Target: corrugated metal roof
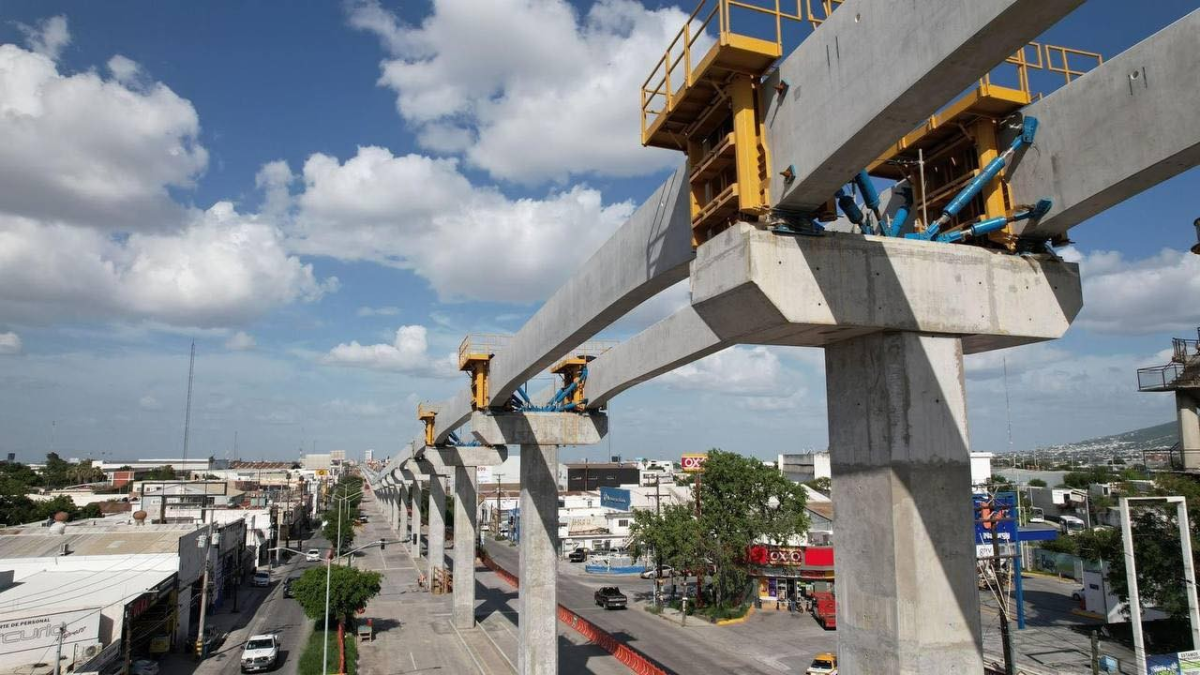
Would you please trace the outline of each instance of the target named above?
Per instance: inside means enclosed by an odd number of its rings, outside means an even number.
[[[179,539],[196,528],[192,525],[169,526],[109,528],[67,528],[64,534],[54,534],[43,528],[41,532],[29,530],[0,530],[0,559],[58,556],[63,544],[68,544],[69,554],[82,556],[148,554],[164,553],[175,554],[179,553]]]
[[[32,608],[47,611],[78,607],[102,607],[137,596],[172,576],[175,572],[171,571],[127,569],[116,571],[99,572],[93,571],[49,571],[37,573],[24,578],[16,585],[0,593],[0,617],[8,613],[26,613]]]

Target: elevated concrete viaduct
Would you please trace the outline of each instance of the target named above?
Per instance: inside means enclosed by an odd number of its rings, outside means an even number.
[[[840,661],[846,672],[927,673],[980,672],[982,659],[969,504],[969,470],[962,355],[1061,337],[1082,306],[1078,269],[1050,255],[1012,256],[981,248],[851,234],[807,238],[779,236],[745,224],[734,225],[692,250],[684,168],[674,173],[614,236],[555,294],[491,361],[491,403],[503,405],[518,386],[650,296],[690,276],[692,304],[589,363],[587,398],[594,409],[632,385],[737,343],[821,347],[826,350],[830,440],[839,522],[838,609]],[[849,0],[782,62],[763,85],[764,124],[776,167],[788,166],[790,176],[771,176],[774,207],[805,212],[820,204],[895,141],[1083,0],[983,2]],[[1200,46],[1195,39],[1200,13],[1194,13],[1023,111],[1041,120],[1041,136],[1015,159],[1007,175],[1016,202],[1052,197],[1049,214],[1019,225],[1030,236],[1053,238],[1094,214],[1197,163],[1200,134],[1194,78]],[[466,390],[439,406],[434,434],[437,445],[469,420],[477,441],[522,447],[521,673],[555,673],[554,604],[556,510],[554,476],[558,445],[597,442],[607,428],[602,415],[565,413],[539,419],[532,414],[474,412]],[[417,458],[434,474],[455,465],[422,439],[371,479],[395,480],[417,491]],[[419,503],[414,501],[412,517],[419,547]]]

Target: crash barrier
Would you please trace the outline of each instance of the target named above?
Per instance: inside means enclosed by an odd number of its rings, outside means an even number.
[[[610,634],[559,603],[557,612],[559,620],[570,627],[590,642],[606,650],[638,675],[668,675],[668,671],[655,664],[650,658],[638,651],[620,642]],[[485,566],[494,572],[507,583],[514,587],[520,587],[518,578],[500,566],[484,552],[480,552],[480,557]]]

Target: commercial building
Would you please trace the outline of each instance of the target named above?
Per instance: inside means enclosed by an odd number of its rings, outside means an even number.
[[[634,486],[640,485],[642,468],[636,463],[609,462],[605,463],[585,463],[560,464],[559,487],[570,492],[597,490],[602,487],[619,487],[627,485]]]

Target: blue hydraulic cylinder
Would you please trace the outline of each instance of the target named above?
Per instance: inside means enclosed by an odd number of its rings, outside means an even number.
[[[838,205],[850,221],[855,224],[861,226],[864,220],[864,216],[861,210],[855,202],[852,195],[846,192],[845,188],[839,188],[835,195]]]
[[[905,201],[904,205],[899,208],[892,218],[889,226],[884,233],[888,236],[893,237],[897,237],[907,223],[912,211],[913,203],[913,193],[911,187],[904,187],[901,193]]]
[[[1031,219],[1040,219],[1048,212],[1052,204],[1051,199],[1045,198],[1038,201],[1032,209],[1015,214],[1011,220],[1003,216],[987,219],[972,226],[937,236],[937,241],[951,243],[970,237],[977,237],[1001,229],[1010,222],[1016,222]]]
[[[880,204],[879,194],[865,169],[860,171],[855,177],[854,181],[864,198],[864,202],[868,209],[870,209],[878,220],[880,216],[879,208]]]
[[[981,172],[960,191],[943,210],[943,214],[923,232],[926,239],[935,237],[942,227],[954,217],[992,181],[1007,164],[1012,155],[1021,147],[1032,143],[1038,127],[1038,119],[1027,115],[1023,120],[1021,133],[1015,138],[1008,149],[986,165]]]

